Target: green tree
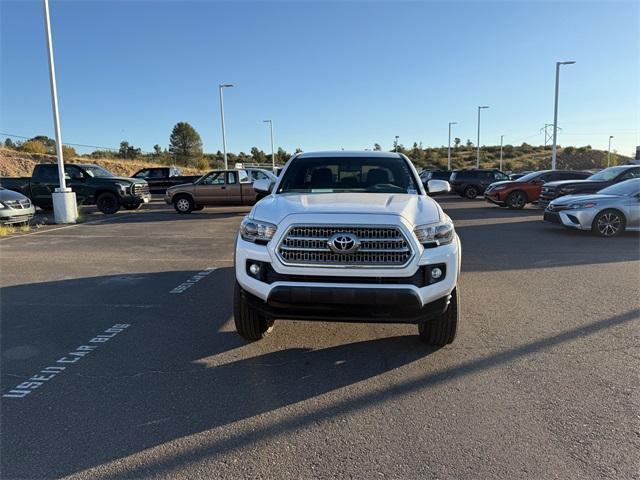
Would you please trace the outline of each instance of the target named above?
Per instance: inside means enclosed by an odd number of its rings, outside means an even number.
[[[454,140],[454,148],[457,149],[459,148],[461,141],[461,139],[457,137],[455,137]]]
[[[474,146],[473,142],[470,141],[470,139],[467,139],[466,144],[467,147],[470,148]]]
[[[16,147],[15,143],[10,139],[12,138],[6,138],[4,142],[4,147],[10,149],[15,149]]]
[[[130,159],[134,159],[141,154],[141,148],[136,148],[130,144],[127,140],[123,140],[120,144],[119,153],[119,158]]]
[[[251,150],[251,155],[253,159],[254,162],[261,163],[265,163],[267,159],[266,156],[265,152],[261,150],[256,147],[252,147]]]
[[[155,144],[153,147],[154,151],[154,156],[158,157],[161,156],[162,152],[162,148],[159,144]]]
[[[170,136],[169,148],[169,152],[174,156],[176,163],[186,165],[195,165],[203,155],[201,138],[197,131],[187,122],[178,122],[174,127]]]

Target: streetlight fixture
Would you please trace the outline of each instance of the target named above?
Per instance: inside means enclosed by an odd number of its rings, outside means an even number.
[[[66,186],[62,145],[62,139],[59,114],[57,92],[56,78],[51,30],[49,4],[48,0],[43,0],[45,30],[47,46],[50,80],[50,84],[53,116],[56,144],[56,148],[59,182],[59,186],[52,194],[55,222],[60,224],[69,223],[76,223],[77,219],[77,208],[75,192]]]
[[[219,94],[220,102],[221,120],[222,132],[223,144],[223,148],[224,162],[225,170],[228,169],[226,142],[225,120],[224,113],[223,90],[225,88],[230,88],[235,86],[232,84],[219,84]]]
[[[397,152],[398,145],[398,141],[399,137],[397,134],[395,137],[394,150],[394,152]]]
[[[264,123],[269,123],[270,129],[271,144],[272,168],[275,173],[275,160],[274,145],[273,128],[273,124],[272,120],[263,120]]]
[[[501,135],[500,150],[500,170],[502,173],[503,169],[503,141],[504,135]]]
[[[451,170],[451,144],[450,146],[451,140],[451,126],[457,124],[457,122],[449,122],[448,125],[448,170]]]
[[[613,136],[609,136],[608,156],[607,159],[607,167],[611,166],[610,165],[610,161],[611,147],[611,140],[615,137]]]
[[[476,168],[479,168],[480,154],[480,113],[482,109],[487,109],[490,107],[488,106],[478,106],[478,119],[477,124],[478,122],[477,137],[477,151]]]
[[[551,168],[554,170],[556,169],[557,146],[557,126],[558,106],[559,84],[559,80],[560,66],[564,65],[568,65],[575,64],[575,61],[567,61],[563,62],[556,62],[556,68],[555,91],[554,112],[553,133],[552,156]]]

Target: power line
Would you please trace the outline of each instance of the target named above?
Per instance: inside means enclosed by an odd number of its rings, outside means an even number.
[[[79,144],[67,142],[64,142],[64,145],[72,146],[77,147],[91,148],[95,149],[102,150],[117,152],[119,151],[119,147],[117,148],[101,146],[92,145],[84,144]],[[0,136],[29,140],[36,137],[33,136],[29,137],[20,135],[13,134],[0,132]],[[151,152],[141,151],[141,153],[148,154],[153,153]]]

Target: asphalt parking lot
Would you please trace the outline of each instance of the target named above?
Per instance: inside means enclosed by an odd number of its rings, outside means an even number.
[[[233,239],[245,209],[209,209],[183,217],[157,202],[143,210],[106,217],[88,213],[88,223],[58,229],[51,227],[1,240],[1,315],[2,381],[1,478],[352,478],[561,479],[639,478],[640,454],[640,304],[640,240],[637,233],[607,240],[543,223],[540,210],[508,211],[477,201],[448,197],[439,201],[454,220],[463,244],[462,328],[454,345],[435,351],[419,343],[414,326],[277,322],[274,334],[261,342],[246,345],[234,332],[232,313]]]

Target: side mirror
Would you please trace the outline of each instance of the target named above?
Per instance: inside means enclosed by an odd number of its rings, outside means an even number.
[[[272,187],[273,189],[273,184],[271,180],[267,179],[259,179],[261,180],[256,180],[253,184],[253,188],[255,192],[260,193],[267,194],[271,193]]]
[[[449,193],[451,188],[449,182],[442,180],[429,180],[427,183],[427,193],[430,195],[445,193]]]

